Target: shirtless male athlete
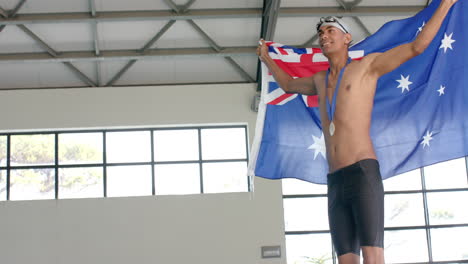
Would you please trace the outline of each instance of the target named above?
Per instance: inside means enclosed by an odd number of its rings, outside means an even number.
[[[414,41],[396,47],[385,52],[368,54],[359,61],[350,61],[348,54],[348,48],[352,38],[346,25],[337,17],[321,18],[317,25],[320,46],[323,53],[328,59],[330,66],[328,71],[323,71],[309,77],[294,79],[276,65],[268,54],[268,49],[263,39],[257,50],[257,55],[266,65],[282,89],[288,93],[298,93],[308,95],[318,95],[321,121],[325,137],[327,160],[329,165],[328,184],[328,205],[329,223],[333,242],[340,263],[359,263],[360,250],[362,250],[365,263],[384,263],[383,243],[384,223],[384,192],[377,159],[370,136],[371,116],[374,96],[378,79],[410,59],[422,53],[433,40],[448,12],[458,0],[441,0],[439,7]]]

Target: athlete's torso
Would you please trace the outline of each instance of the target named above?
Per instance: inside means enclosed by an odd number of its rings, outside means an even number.
[[[317,88],[319,99],[320,116],[324,133],[327,152],[327,158],[329,165],[329,171],[331,172],[364,159],[370,158],[377,159],[370,136],[370,127],[374,96],[378,77],[375,75],[370,74],[369,68],[371,59],[366,57],[361,60],[351,62],[346,68],[343,75],[336,100],[336,110],[333,119],[335,127],[334,135],[331,136],[329,130],[330,123],[326,109],[325,92],[325,72],[318,73],[314,79]],[[330,75],[327,90],[328,99],[331,102],[337,80]]]

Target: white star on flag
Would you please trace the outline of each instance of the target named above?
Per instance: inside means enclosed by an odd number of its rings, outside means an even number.
[[[432,137],[432,133],[434,132],[427,131],[425,136],[423,136],[423,141],[421,143],[423,146],[424,149],[426,146],[430,146],[430,142],[433,138]]]
[[[315,150],[314,156],[314,160],[317,158],[318,154],[321,154],[324,159],[326,159],[326,147],[324,138],[324,134],[322,133],[320,138],[316,137],[317,136],[312,135],[314,142],[313,144],[308,147],[308,149],[312,149]]]
[[[439,96],[443,95],[444,93],[445,95],[445,89],[446,87],[442,85],[441,85],[439,90],[436,90],[439,92]]]
[[[405,78],[402,74],[400,80],[395,80],[400,83],[398,87],[396,88],[402,88],[402,94],[405,90],[409,91],[409,85],[413,84],[412,83],[409,79],[410,75],[409,75],[406,77]]]
[[[423,25],[422,23],[421,27],[419,27],[417,32],[416,33],[417,36],[423,29],[425,25],[425,21],[423,21]]]
[[[441,42],[440,48],[439,49],[443,48],[444,49],[444,53],[446,53],[447,49],[449,49],[453,50],[452,43],[456,41],[452,39],[453,32],[448,36],[447,37],[447,33],[444,33],[444,38]]]

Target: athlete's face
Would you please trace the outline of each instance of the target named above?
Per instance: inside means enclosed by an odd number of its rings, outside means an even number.
[[[347,48],[350,42],[350,34],[345,33],[339,29],[331,25],[327,25],[320,28],[318,32],[319,38],[319,44],[322,51],[325,55],[338,51],[342,49]]]

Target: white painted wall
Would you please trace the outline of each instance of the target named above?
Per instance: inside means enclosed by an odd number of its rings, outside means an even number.
[[[84,263],[117,264],[144,264],[148,263],[169,264],[177,263],[202,264],[285,264],[284,225],[280,182],[255,178],[255,193],[208,194],[196,195],[31,201],[12,201],[0,202],[0,263],[29,264],[80,264]],[[255,85],[249,84],[225,85],[94,88],[0,91],[0,131],[91,128],[189,124],[248,123],[251,141],[254,134],[256,114],[250,110],[251,99],[255,93]],[[282,259],[261,259],[260,248],[267,245],[282,245]]]

